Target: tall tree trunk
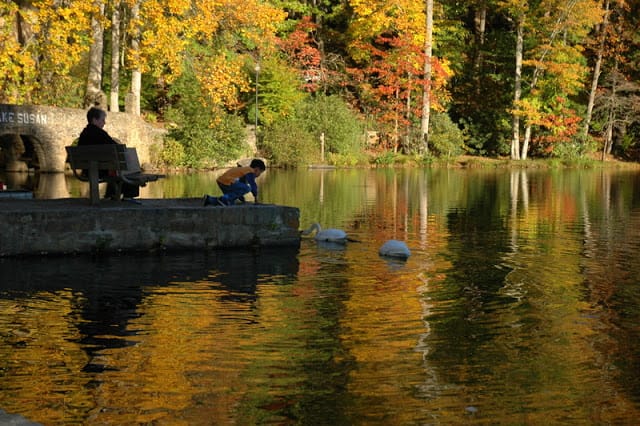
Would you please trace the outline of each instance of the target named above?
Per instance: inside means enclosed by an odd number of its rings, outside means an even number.
[[[397,153],[398,149],[399,141],[400,138],[399,133],[399,117],[400,113],[399,108],[395,111],[394,127],[393,150],[394,153]],[[398,104],[399,102],[399,88],[396,88],[395,93],[395,103]]]
[[[617,102],[616,98],[617,94],[617,80],[618,72],[617,74],[618,64],[616,60],[612,74],[611,93],[608,107],[607,120],[605,127],[605,135],[601,160],[604,161],[611,152],[613,143],[613,133],[615,125],[616,115],[615,111]]]
[[[525,124],[525,130],[520,157],[521,160],[526,160],[528,155],[528,149],[531,138],[532,131],[532,127],[531,123],[527,122]],[[530,89],[533,90],[537,85],[537,80],[540,75],[544,70],[541,65],[537,65],[533,73],[532,79],[530,85]],[[548,49],[541,55],[540,62],[542,63],[544,58],[549,51]]]
[[[521,97],[522,71],[523,45],[523,38],[524,16],[520,16],[516,26],[516,40],[515,63],[514,99],[514,108],[516,109]],[[520,159],[520,118],[517,112],[513,114],[511,152],[511,159],[516,160]]]
[[[411,122],[412,112],[411,114],[412,88],[411,90],[413,77],[410,72],[408,75],[409,84],[409,88],[405,105],[405,118],[407,123],[404,134],[404,142],[405,152],[407,147],[411,146]]]
[[[607,156],[611,151],[612,140],[613,132],[613,112],[609,111],[608,117],[608,121],[605,128],[604,140],[603,149],[601,157],[601,161],[605,161]]]
[[[596,61],[594,65],[594,70],[585,118],[583,132],[584,137],[588,137],[591,122],[596,93],[601,72],[601,67],[603,56],[607,31],[610,6],[609,0],[605,0],[605,12],[600,31],[601,35]]]
[[[33,38],[35,36],[32,25],[25,17],[38,13],[36,9],[30,2],[21,2],[17,2],[20,10],[15,15],[15,36],[19,44],[24,48]]]
[[[324,31],[324,25],[323,14],[318,10],[319,6],[317,0],[313,0],[313,10],[316,12],[313,18],[316,25],[315,38],[320,54],[319,73],[319,84],[321,87],[322,93],[326,95],[328,92],[327,63],[327,59],[325,45],[323,37]]]
[[[520,157],[521,160],[526,160],[528,156],[528,151],[529,143],[531,139],[532,127],[529,123],[525,127],[525,134],[523,139],[523,143],[521,152]]]
[[[429,142],[428,138],[430,114],[430,99],[432,72],[432,45],[433,23],[433,0],[425,0],[426,30],[424,52],[424,82],[422,107],[421,131],[424,144],[424,149],[427,154],[429,151]]]
[[[127,112],[140,116],[141,111],[140,110],[141,88],[141,72],[137,63],[132,71],[131,82],[131,90],[128,97],[127,107]],[[140,29],[137,27],[132,36],[131,45],[132,55],[137,62],[140,57]],[[134,23],[139,21],[139,16],[140,2],[138,0],[133,6],[131,13],[131,19]]]
[[[111,23],[112,24],[111,33],[112,52],[111,59],[111,83],[109,109],[111,112],[119,112],[119,95],[120,49],[120,0],[114,0]]]
[[[476,51],[474,63],[474,69],[476,84],[476,93],[479,95],[482,91],[480,82],[481,78],[481,73],[484,57],[484,48],[486,25],[487,6],[485,1],[481,1],[475,12],[475,19],[474,19],[476,38]]]
[[[103,41],[104,29],[102,23],[105,7],[103,0],[94,0],[94,5],[98,14],[91,17],[92,42],[89,52],[89,67],[86,90],[84,100],[84,107],[95,106],[106,107],[104,96],[101,91],[102,87],[103,53],[103,49],[104,45]]]

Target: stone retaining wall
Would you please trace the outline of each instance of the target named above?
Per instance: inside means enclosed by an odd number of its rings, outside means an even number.
[[[204,250],[216,248],[263,246],[294,246],[300,244],[299,225],[299,210],[293,207],[249,204],[230,207],[200,207],[200,200],[191,199],[171,200],[141,200],[142,205],[103,200],[99,206],[91,207],[86,199],[62,199],[58,200],[0,200],[0,256],[33,255],[76,253],[166,250],[189,249]]]

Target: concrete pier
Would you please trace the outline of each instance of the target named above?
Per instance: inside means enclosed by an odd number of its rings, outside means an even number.
[[[48,200],[0,199],[0,256],[34,255],[76,253],[167,250],[187,249],[202,250],[231,247],[272,246],[294,246],[300,244],[299,225],[299,209],[291,207],[264,204],[256,205],[251,203],[226,207],[202,207],[200,199],[139,199],[140,204],[102,200],[98,206],[91,206],[88,199],[74,198]]]

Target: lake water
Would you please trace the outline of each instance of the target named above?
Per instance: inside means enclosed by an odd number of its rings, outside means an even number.
[[[78,424],[238,425],[271,424],[286,425],[637,424],[640,408],[640,173],[629,171],[575,170],[317,170],[270,170],[259,179],[263,202],[299,207],[302,228],[315,222],[347,231],[352,241],[345,246],[325,246],[304,238],[300,248],[122,255],[105,257],[75,256],[0,260],[0,409],[47,425]],[[200,197],[203,193],[217,194],[214,172],[172,176],[143,188],[142,198]],[[85,190],[78,182],[58,176],[38,177],[36,194],[41,197],[78,196]],[[379,258],[378,247],[389,238],[406,241],[413,253],[406,263]]]

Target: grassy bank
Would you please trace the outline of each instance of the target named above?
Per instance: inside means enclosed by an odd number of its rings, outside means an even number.
[[[372,167],[419,167],[423,166],[436,167],[471,168],[512,168],[535,169],[572,168],[613,168],[640,169],[640,163],[623,161],[610,157],[603,161],[598,158],[587,157],[578,159],[566,160],[555,158],[539,159],[513,160],[509,158],[492,158],[466,155],[444,159],[409,156],[396,154],[391,159],[387,155],[381,162],[380,157],[371,156],[369,162]]]

